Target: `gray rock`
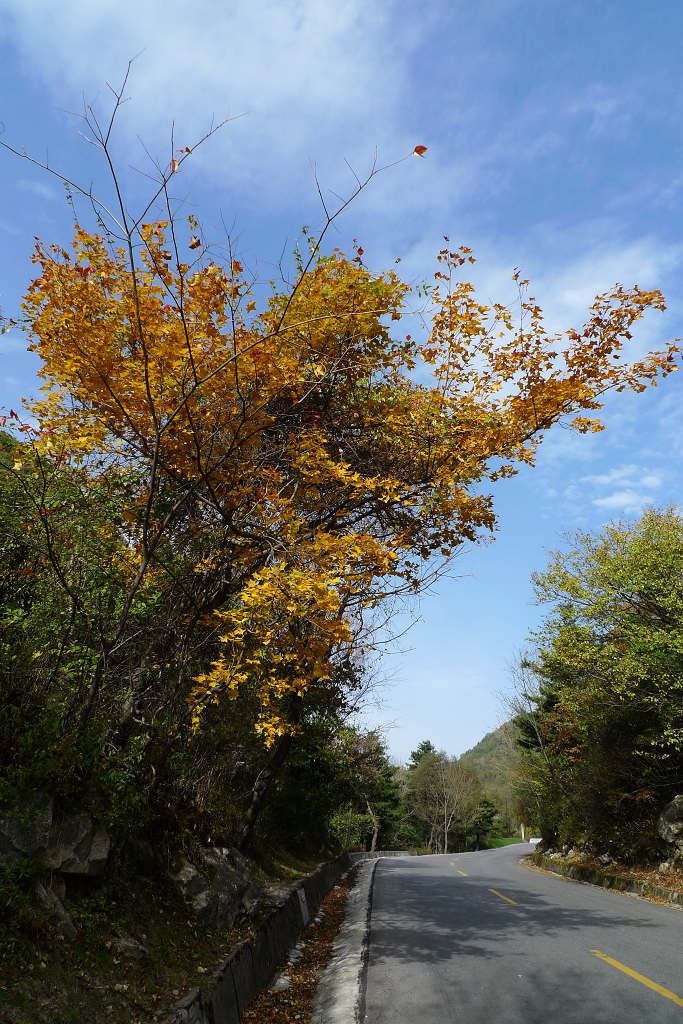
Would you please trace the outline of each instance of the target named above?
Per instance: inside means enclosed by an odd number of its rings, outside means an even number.
[[[193,864],[182,854],[178,856],[170,876],[184,900],[201,922],[207,927],[222,930],[231,928],[237,919],[254,908],[258,901],[260,891],[251,878],[246,860],[238,851],[227,848],[207,847],[201,849],[201,863],[199,867]]]
[[[53,798],[41,792],[26,798],[22,807],[5,812],[0,818],[0,866],[7,866],[29,857],[36,859],[49,869],[70,874],[96,875],[102,872],[106,863],[111,844],[108,835],[86,814],[63,815],[57,816]]]
[[[55,892],[51,889],[40,884],[35,887],[35,894],[41,906],[46,910],[49,920],[66,939],[72,941],[77,937],[78,931],[71,917]]]
[[[0,818],[0,866],[6,867],[27,857],[31,857],[47,847],[54,815],[54,801],[48,794],[40,793],[33,796],[19,809],[4,813]]]
[[[124,957],[130,959],[141,960],[148,957],[149,953],[146,947],[135,939],[127,937],[114,938],[110,944]]]
[[[110,840],[105,831],[95,824],[87,814],[66,816],[53,827],[48,848],[40,855],[40,859],[45,866],[67,874],[98,875],[104,870],[110,849]]]
[[[204,1007],[204,1004],[199,989],[193,989],[177,1003],[171,1016],[168,1021],[168,1024],[208,1024],[209,1019]]]
[[[658,833],[665,842],[674,844],[683,849],[683,793],[675,796],[671,802],[664,808],[658,820]]]

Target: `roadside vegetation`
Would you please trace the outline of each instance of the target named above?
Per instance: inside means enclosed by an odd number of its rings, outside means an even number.
[[[658,833],[657,820],[665,807],[683,788],[683,519],[678,509],[649,510],[638,521],[610,523],[599,535],[580,533],[568,538],[565,548],[553,555],[546,569],[534,578],[539,600],[552,606],[548,619],[533,638],[536,647],[520,662],[514,724],[519,731],[522,754],[517,781],[519,795],[548,846],[575,847],[613,856],[626,864],[653,863],[673,852]]]

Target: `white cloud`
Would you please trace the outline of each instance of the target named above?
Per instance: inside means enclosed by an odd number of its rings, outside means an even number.
[[[641,492],[631,489],[616,491],[608,496],[593,499],[592,503],[596,508],[614,511],[620,511],[626,513],[635,513],[640,511],[648,505],[652,504],[653,500],[652,495]]]
[[[404,58],[420,42],[421,26],[397,17],[392,2],[368,4],[358,0],[341,0],[333,5],[321,0],[257,0],[249,4],[217,4],[208,0],[199,0],[190,8],[179,0],[159,0],[135,5],[114,0],[68,0],[56,7],[41,0],[0,0],[7,35],[18,40],[23,51],[36,57],[35,69],[66,107],[66,92],[77,108],[83,95],[104,113],[112,103],[103,81],[118,85],[129,59],[137,55],[127,92],[135,103],[122,111],[120,126],[129,139],[139,133],[152,148],[167,151],[170,119],[175,118],[178,143],[184,145],[200,132],[213,117],[248,115],[226,128],[221,141],[201,156],[203,171],[224,182],[247,177],[273,180],[282,164],[308,168],[308,159],[318,159],[333,141],[338,161],[367,157],[377,143],[390,136],[404,86],[404,63],[396,58],[399,48]]]
[[[605,473],[582,476],[579,481],[579,486],[584,496],[604,488],[617,488],[608,493],[589,498],[592,504],[597,509],[619,511],[630,514],[638,512],[655,501],[654,492],[661,488],[663,481],[661,474],[645,470],[641,465],[630,464],[615,467]]]
[[[665,184],[659,186],[658,191],[658,199],[661,204],[667,206],[673,206],[674,204],[678,207],[680,203],[680,194],[683,187],[683,173],[679,173],[670,178]]]
[[[589,118],[589,131],[591,135],[597,136],[609,133],[611,140],[627,131],[633,118],[637,116],[642,102],[637,90],[633,87],[625,89],[622,83],[618,89],[601,82],[597,81],[588,84],[581,94],[569,103],[567,110],[571,115]]]
[[[634,464],[617,466],[604,473],[586,475],[580,478],[579,483],[582,489],[608,487],[615,485],[620,486],[622,490],[614,493],[620,494],[635,493],[643,488],[654,489],[661,487],[663,481],[661,475]],[[598,499],[593,503],[608,507],[615,495],[613,495],[609,498]]]
[[[654,503],[665,504],[677,493],[680,483],[677,472],[670,465],[669,453],[656,452],[650,453],[651,463],[635,462],[613,465],[600,472],[585,473],[585,460],[580,460],[580,449],[574,450],[568,447],[564,449],[565,459],[552,458],[541,464],[544,501],[549,502],[549,508],[566,523],[591,525],[585,517],[595,516],[596,512],[631,515],[640,514],[645,507]],[[608,445],[610,431],[605,434],[596,435],[589,456],[590,460],[603,462],[613,459],[618,446]],[[639,451],[639,455],[645,455],[645,451]]]
[[[654,236],[622,238],[623,229],[615,223],[601,218],[568,227],[560,223],[542,223],[531,229],[527,239],[487,237],[481,234],[463,239],[473,250],[478,262],[467,270],[467,277],[472,280],[483,302],[498,301],[515,306],[516,290],[510,279],[514,266],[520,266],[523,277],[530,278],[529,293],[536,298],[543,311],[545,327],[549,334],[579,327],[587,320],[594,298],[620,282],[626,289],[636,284],[643,289],[662,289],[669,306],[667,312],[651,311],[633,327],[633,340],[625,344],[626,356],[635,358],[673,338],[680,331],[681,305],[678,299],[678,279],[683,261],[683,244],[665,242]],[[439,247],[438,231],[412,245],[403,263],[413,271],[429,265],[429,259]]]
[[[553,474],[570,464],[575,470],[578,463],[583,468],[588,464],[593,462],[605,434],[580,434],[573,430],[557,426],[550,430],[545,438],[537,456],[537,467],[543,474]]]
[[[611,117],[620,109],[624,101],[623,95],[611,90],[602,83],[592,83],[586,89],[583,94],[569,103],[569,110],[573,113],[579,114],[586,113],[599,118]]]
[[[601,473],[585,474],[563,489],[562,502],[565,511],[570,510],[576,511],[589,505],[601,511],[626,514],[637,514],[657,500],[656,493],[664,485],[664,474],[645,469],[642,465],[632,463],[615,466]]]
[[[43,182],[24,179],[17,180],[17,187],[22,191],[30,193],[40,198],[47,200],[53,200],[56,196],[55,190]]]
[[[662,395],[658,408],[658,424],[662,435],[666,440],[668,459],[683,457],[683,406],[680,399],[680,389],[673,387],[669,394]]]
[[[618,481],[622,481],[629,479],[638,474],[638,467],[634,465],[623,466],[615,467],[606,473],[589,475],[582,477],[580,481],[584,484],[590,484],[598,486],[608,486]]]
[[[175,117],[177,143],[188,144],[215,117],[244,114],[188,162],[178,180],[179,191],[194,193],[196,177],[223,187],[227,206],[309,210],[312,218],[320,216],[309,161],[318,161],[321,186],[347,194],[353,183],[345,158],[363,175],[378,145],[380,163],[398,159],[418,142],[429,145],[428,160],[406,163],[380,178],[355,206],[347,226],[368,242],[371,216],[383,222],[375,257],[384,266],[404,247],[407,269],[420,277],[431,272],[433,254],[457,215],[458,233],[489,266],[484,281],[505,286],[490,293],[504,301],[512,268],[519,263],[532,279],[533,290],[546,311],[549,330],[579,325],[596,292],[619,280],[655,286],[682,261],[683,247],[662,244],[655,237],[623,241],[609,221],[531,228],[526,238],[529,267],[519,238],[474,237],[460,211],[514,189],[519,170],[566,146],[564,125],[580,114],[605,120],[632,106],[630,99],[599,82],[588,83],[583,93],[557,109],[556,98],[532,95],[493,131],[490,117],[473,96],[454,90],[445,109],[433,112],[440,98],[421,93],[420,47],[443,31],[443,11],[420,13],[395,1],[257,0],[249,4],[221,4],[200,0],[190,7],[180,0],[154,0],[136,5],[113,0],[68,0],[56,6],[41,0],[0,0],[0,29],[52,91],[60,107],[79,107],[83,95],[104,113],[112,101],[103,81],[118,84],[128,60],[138,53],[127,92],[133,100],[121,113],[120,131],[125,164],[144,165],[143,151],[129,145],[138,135],[166,163],[169,121]],[[491,18],[510,13],[511,0],[488,4]],[[468,18],[457,3],[449,14],[451,30]],[[458,74],[465,83],[468,54],[460,54]],[[491,61],[492,74],[497,64],[493,54],[477,54],[471,62]],[[426,124],[442,138],[422,137]]]
[[[614,236],[608,241],[590,237],[596,228],[605,233],[606,225],[597,224],[584,226],[586,236],[582,254],[537,279],[535,286],[539,297],[543,297],[545,307],[551,311],[552,322],[561,317],[561,327],[580,324],[596,295],[607,290],[619,281],[626,287],[636,284],[645,289],[663,287],[683,261],[683,246],[679,244],[666,244],[654,237],[647,236],[624,242],[615,237],[616,231],[609,232]]]

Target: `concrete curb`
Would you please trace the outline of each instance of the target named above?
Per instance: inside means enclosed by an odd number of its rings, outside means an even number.
[[[577,881],[600,886],[611,890],[643,896],[652,896],[683,907],[683,892],[675,892],[644,880],[634,879],[627,875],[609,874],[589,865],[574,864],[552,858],[542,853],[533,853],[528,859],[535,866],[555,874]]]
[[[367,978],[370,948],[371,927],[374,896],[375,877],[378,861],[375,861],[371,871],[367,901],[366,906],[365,929],[362,942],[361,955],[361,969],[358,981],[358,998],[355,1024],[364,1024],[366,1017]]]
[[[335,941],[333,958],[322,973],[315,996],[311,1024],[356,1024],[364,1018],[364,990],[363,981],[367,960],[370,917],[374,876],[379,858],[357,858],[361,861],[357,883],[349,894],[345,918]]]

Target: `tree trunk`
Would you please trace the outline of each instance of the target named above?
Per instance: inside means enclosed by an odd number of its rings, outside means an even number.
[[[251,841],[255,824],[267,791],[279,772],[287,757],[292,745],[293,737],[286,733],[276,741],[268,762],[264,769],[260,772],[253,787],[250,802],[236,835],[236,845],[239,851],[243,851],[248,847]]]
[[[375,852],[376,848],[377,840],[380,828],[380,823],[379,819],[374,813],[368,800],[366,798],[366,803],[368,811],[373,823],[373,833],[371,843],[370,852]]]

